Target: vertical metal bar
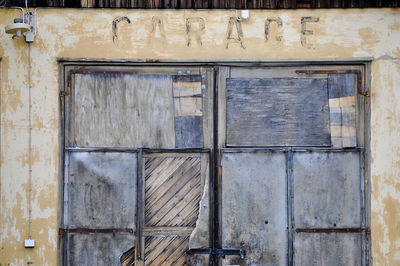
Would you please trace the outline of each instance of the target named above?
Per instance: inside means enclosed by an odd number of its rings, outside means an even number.
[[[365,209],[366,211],[365,202],[365,175],[364,170],[365,172],[364,159],[364,150],[362,150],[359,155],[360,163],[360,172],[361,200],[361,228],[365,228],[366,224],[366,220]],[[366,233],[363,233],[362,242],[362,262],[364,266],[366,263]]]
[[[293,201],[293,151],[291,147],[287,150],[286,170],[287,174],[287,216],[288,232],[287,230],[288,238],[288,265],[293,265],[293,238],[294,230]]]
[[[136,261],[135,265],[144,265],[144,238],[143,234],[144,220],[144,185],[143,162],[144,164],[143,155],[143,151],[141,148],[138,153],[137,162],[138,167],[137,170],[137,191],[138,189],[137,198],[137,219],[136,250]]]
[[[70,154],[67,150],[65,153],[64,169],[64,204],[63,223],[63,227],[64,229],[68,228],[68,201],[69,201],[68,197],[68,193],[69,173],[69,164]]]
[[[218,68],[215,68],[214,74],[213,99],[213,139],[212,148],[210,152],[211,175],[212,181],[210,184],[211,194],[210,192],[211,220],[210,227],[212,235],[212,248],[218,248],[221,246],[220,239],[219,221],[220,219],[220,202],[219,197],[220,195],[219,190],[220,192],[219,172],[219,164],[218,133],[218,89],[217,82],[218,72]],[[210,256],[211,265],[218,265],[219,261],[218,260],[219,256],[214,254]]]

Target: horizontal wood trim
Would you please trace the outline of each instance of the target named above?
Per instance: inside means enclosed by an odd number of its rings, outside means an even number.
[[[144,236],[172,236],[170,235],[177,236],[190,236],[195,227],[144,227],[143,232]]]
[[[301,8],[305,9],[314,8],[373,8],[396,7],[400,7],[400,0],[390,0],[386,1],[376,0],[359,0],[341,1],[337,0],[333,1],[323,0],[266,0],[244,1],[231,0],[227,1],[194,1],[190,0],[166,1],[158,1],[144,0],[140,1],[128,0],[111,0],[113,1],[99,0],[90,1],[72,0],[68,1],[62,0],[33,0],[28,2],[30,7],[56,7],[79,8],[131,8],[154,9],[240,9],[290,9]],[[25,6],[24,0],[8,0],[6,6]]]

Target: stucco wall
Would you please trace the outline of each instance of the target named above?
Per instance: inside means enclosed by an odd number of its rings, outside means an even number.
[[[4,31],[4,26],[11,23],[15,17],[20,17],[20,11],[13,9],[0,9],[0,34],[1,146],[0,265],[26,265],[27,261],[38,265],[57,265],[57,236],[59,126],[58,57],[93,58],[205,59],[256,58],[264,59],[283,58],[289,59],[374,57],[371,67],[371,199],[372,257],[375,265],[400,265],[400,130],[400,96],[397,92],[400,86],[400,9],[330,10],[251,11],[249,21],[242,23],[243,37],[238,41],[237,25],[232,21],[232,39],[227,41],[230,17],[235,17],[235,11],[174,11],[39,9],[36,41],[31,46],[32,68],[32,235],[36,242],[35,249],[25,249],[22,242],[28,237],[28,121],[29,117],[28,90],[28,47],[23,38],[14,41]],[[306,30],[311,30],[310,34],[302,35],[301,17],[319,18],[318,22],[306,22]],[[283,26],[271,22],[267,41],[265,34],[265,20],[280,17]],[[119,23],[114,35],[112,25],[113,19],[124,16],[130,19]],[[191,25],[191,32],[197,32],[204,22],[204,29],[200,34],[190,33],[190,45],[187,33],[187,17]],[[275,36],[282,36],[279,42]]]

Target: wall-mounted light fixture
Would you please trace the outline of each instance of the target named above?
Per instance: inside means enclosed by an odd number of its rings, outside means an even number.
[[[14,23],[9,25],[5,26],[5,32],[8,34],[13,34],[12,39],[17,39],[22,35],[26,36],[25,37],[25,41],[29,43],[33,42],[36,34],[36,9],[34,12],[30,11],[24,12],[23,8],[20,8],[22,12],[22,18],[16,18],[14,19]]]

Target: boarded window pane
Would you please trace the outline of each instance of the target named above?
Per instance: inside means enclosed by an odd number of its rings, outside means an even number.
[[[244,154],[227,153],[223,154],[222,167],[222,242],[223,248],[232,248],[243,247],[246,251],[247,265],[287,265],[287,231],[286,168],[285,153],[260,153]],[[242,265],[235,256],[227,256],[224,265],[238,264]]]
[[[138,147],[161,148],[174,148],[175,135],[174,130],[174,107],[172,91],[172,77],[168,75],[146,75],[112,74],[75,74],[75,81],[71,120],[71,132],[66,132],[70,145],[82,147]]]
[[[359,153],[355,152],[295,152],[293,160],[294,192],[294,212],[295,226],[298,228],[315,227],[313,228],[334,227],[359,227],[361,224],[361,198],[360,187],[361,183]]]
[[[135,246],[135,235],[126,233],[118,233],[114,234],[67,234],[67,261],[66,265],[76,266],[77,265],[98,265],[117,266],[121,265],[120,258],[125,252]]]
[[[68,183],[68,228],[135,228],[136,198],[137,170],[137,155],[129,153],[108,153],[86,152],[72,152],[70,155],[69,178]]]
[[[234,146],[330,146],[329,115],[327,84],[327,79],[299,78],[248,79],[242,78],[227,79],[227,145]]]
[[[362,265],[362,256],[361,247],[362,235],[359,233],[333,233],[329,234],[323,233],[296,233],[294,239],[294,265],[320,266],[321,265],[338,266],[349,265],[353,266]]]

